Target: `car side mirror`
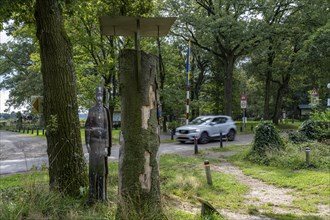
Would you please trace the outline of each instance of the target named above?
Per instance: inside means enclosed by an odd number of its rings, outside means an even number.
[[[215,122],[210,122],[210,125],[213,126],[217,123]]]

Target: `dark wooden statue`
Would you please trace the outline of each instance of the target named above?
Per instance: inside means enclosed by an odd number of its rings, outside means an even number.
[[[93,203],[96,201],[105,201],[107,197],[107,187],[108,165],[108,156],[110,156],[111,140],[111,127],[109,111],[106,107],[103,106],[103,89],[100,85],[96,90],[96,105],[89,109],[88,117],[86,121],[85,128],[85,136],[86,144],[89,155],[89,202]]]

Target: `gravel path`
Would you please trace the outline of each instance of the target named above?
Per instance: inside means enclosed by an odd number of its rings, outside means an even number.
[[[211,164],[211,172],[220,172],[234,176],[239,182],[251,188],[245,196],[245,200],[244,202],[252,207],[256,207],[259,213],[258,215],[245,214],[243,209],[241,213],[233,212],[229,210],[220,208],[218,210],[224,217],[230,220],[268,220],[273,219],[262,215],[262,213],[287,214],[295,214],[299,216],[315,216],[320,217],[325,220],[330,220],[330,207],[326,205],[318,205],[318,213],[307,213],[297,208],[293,205],[293,201],[296,199],[294,195],[298,195],[295,190],[286,188],[281,188],[271,185],[259,180],[246,175],[237,167],[225,160],[225,157],[236,154],[238,152],[212,152],[205,150],[202,157],[206,159],[211,158],[220,160],[220,164]],[[190,207],[186,205],[183,208],[181,205],[181,209],[191,212],[196,212],[196,207]],[[187,153],[181,153],[182,156],[190,157],[195,155]],[[262,207],[268,207],[266,209]],[[304,217],[300,218],[304,220]]]
[[[294,206],[293,202],[295,199],[296,192],[292,189],[284,188],[280,188],[273,185],[270,185],[264,182],[246,175],[238,167],[233,165],[225,160],[226,159],[221,158],[221,163],[217,164],[211,165],[211,170],[214,172],[219,172],[227,174],[232,175],[241,183],[248,186],[250,188],[249,192],[245,196],[245,203],[256,207],[261,215],[264,212],[271,212],[275,214],[294,214],[306,216],[310,215],[313,216],[321,216],[325,219],[330,219],[330,207],[326,205],[319,205],[319,213],[307,213],[302,211]],[[223,215],[229,219],[239,220],[240,219],[252,220],[257,219],[269,219],[269,218],[251,215],[240,214],[238,213],[233,213],[228,210],[220,209],[220,211]],[[212,152],[211,155],[205,155],[204,157],[207,158],[210,156],[213,158],[218,158],[222,156],[225,156],[224,153],[230,155],[229,152]],[[268,207],[267,211],[261,207]]]

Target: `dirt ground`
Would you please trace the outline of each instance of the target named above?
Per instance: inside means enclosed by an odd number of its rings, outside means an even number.
[[[225,217],[231,220],[259,220],[272,219],[262,215],[263,212],[271,212],[275,214],[294,214],[302,216],[317,216],[326,220],[330,220],[330,206],[319,204],[317,213],[308,213],[296,208],[293,204],[293,202],[296,198],[297,193],[293,189],[281,188],[271,185],[259,180],[246,175],[236,166],[226,161],[225,157],[235,154],[235,152],[213,152],[203,151],[204,158],[215,158],[220,159],[220,163],[211,165],[211,172],[219,172],[232,175],[241,183],[249,187],[249,191],[245,196],[245,203],[250,205],[256,207],[258,211],[258,215],[254,215],[232,212],[225,209],[218,209],[219,212]],[[190,207],[191,211],[195,212],[196,210],[200,211],[200,209],[196,209],[196,207]],[[266,206],[268,210],[262,208]],[[187,209],[188,206],[182,208]]]

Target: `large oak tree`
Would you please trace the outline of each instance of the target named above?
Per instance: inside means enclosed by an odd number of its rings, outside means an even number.
[[[37,30],[36,34],[39,41],[40,47],[41,69],[43,78],[44,92],[44,109],[45,121],[47,128],[47,152],[49,160],[49,166],[50,188],[71,195],[78,195],[80,191],[80,186],[86,186],[86,172],[80,134],[76,88],[76,82],[74,64],[73,59],[72,46],[64,28],[64,25],[61,8],[58,0],[37,0],[35,4],[35,15]]]

